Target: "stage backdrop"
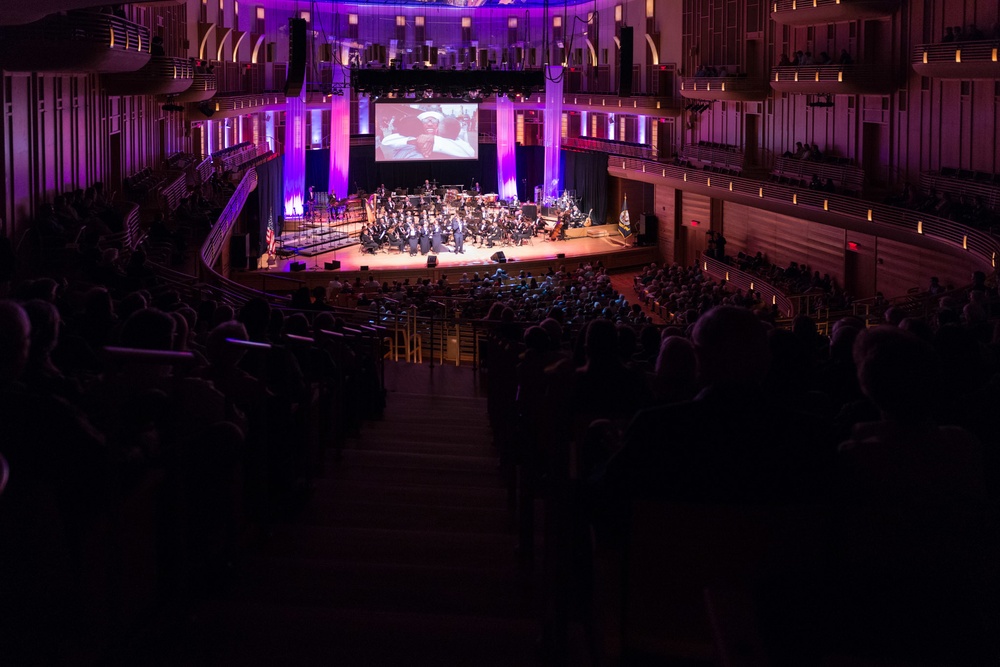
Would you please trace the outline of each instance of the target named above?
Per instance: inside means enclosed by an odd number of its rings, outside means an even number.
[[[255,167],[258,179],[257,187],[250,193],[247,203],[244,207],[245,221],[245,228],[250,237],[251,256],[259,256],[263,251],[263,241],[266,237],[266,231],[270,219],[276,237],[281,235],[284,219],[284,161],[277,157]]]
[[[609,216],[607,195],[608,185],[608,154],[593,152],[578,152],[563,149],[562,154],[564,162],[562,172],[564,176],[565,189],[576,191],[581,210],[586,211],[593,208],[592,219],[594,224],[605,224]]]

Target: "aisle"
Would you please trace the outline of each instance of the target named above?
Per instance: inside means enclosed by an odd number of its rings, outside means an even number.
[[[241,581],[229,599],[203,604],[197,613],[197,662],[249,665],[536,665],[535,647],[539,615],[525,576],[517,568],[507,502],[486,417],[486,401],[476,385],[476,372],[463,368],[389,364],[386,382],[388,394],[384,421],[364,425],[360,437],[349,441],[340,463],[331,460],[304,514],[290,524],[277,526],[264,548],[243,565]]]

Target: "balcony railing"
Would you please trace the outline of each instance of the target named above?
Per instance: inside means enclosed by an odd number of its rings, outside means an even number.
[[[715,100],[741,100],[745,101],[762,100],[766,98],[769,92],[765,82],[756,77],[742,76],[727,76],[725,77],[682,77],[680,85],[680,90],[682,97],[690,99]]]
[[[919,45],[914,48],[911,61],[913,69],[922,76],[946,79],[1000,79],[1000,62],[998,62],[998,50],[1000,50],[1000,39],[963,42],[955,42]]]
[[[626,156],[649,160],[658,160],[658,150],[650,146],[610,140],[584,137],[572,137],[562,140],[563,147],[607,153],[613,155]]]
[[[873,233],[878,233],[879,228],[898,230],[910,234],[923,236],[970,253],[981,267],[995,269],[1000,248],[1000,239],[986,232],[974,229],[957,222],[911,210],[851,197],[736,176],[724,176],[685,167],[624,157],[609,157],[608,166],[611,174],[640,175],[669,179],[673,186],[704,191],[716,198],[745,202],[748,198],[776,206],[793,207],[802,211],[801,217],[808,219],[849,221],[862,226],[870,225]]]
[[[895,13],[900,5],[899,0],[773,0],[770,4],[771,17],[777,24],[798,25],[811,25],[886,17]]]
[[[145,66],[134,72],[114,74],[104,77],[103,82],[108,93],[112,95],[175,95],[185,91],[193,84],[195,75],[193,62],[187,58],[163,56],[153,56]]]
[[[176,102],[198,102],[208,100],[217,94],[217,81],[215,73],[210,74],[195,72],[193,81],[190,87],[175,97]]]
[[[9,71],[99,72],[103,73],[136,71],[150,60],[150,34],[148,28],[110,14],[87,11],[74,11],[63,14],[56,14],[26,25],[0,27],[0,67]]]
[[[756,293],[764,304],[775,306],[783,317],[791,317],[795,315],[795,310],[791,299],[776,287],[755,276],[707,255],[703,254],[700,259],[702,271],[718,281],[725,281],[730,288],[738,288],[745,293]]]
[[[285,95],[280,93],[267,93],[263,94],[237,95],[217,95],[211,100],[200,104],[195,107],[189,107],[189,115],[194,114],[192,119],[196,120],[205,119],[215,116],[222,117],[228,117],[240,115],[254,111],[258,111],[277,108],[285,105]]]
[[[587,93],[570,93],[562,95],[564,108],[582,108],[586,110],[606,111],[612,113],[629,110],[653,112],[653,111],[674,109],[679,105],[678,101],[670,97],[641,96],[635,97],[620,97],[616,95],[606,95]],[[536,94],[532,99],[538,99]],[[544,96],[541,97],[544,104]]]
[[[804,94],[828,94],[885,93],[890,91],[892,83],[884,68],[872,65],[803,65],[795,66],[774,67],[771,71],[770,80],[771,88],[777,91]]]

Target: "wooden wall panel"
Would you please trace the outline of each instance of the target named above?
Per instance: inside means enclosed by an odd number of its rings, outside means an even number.
[[[676,227],[676,214],[675,205],[676,189],[665,185],[658,185],[654,186],[654,209],[658,223],[658,245],[661,256],[665,262],[674,262]]]
[[[726,247],[726,255],[735,256],[740,252],[746,252],[748,248],[747,244],[749,223],[749,206],[730,202],[723,202],[723,221],[722,232],[727,242]]]
[[[926,288],[932,275],[939,277],[941,284],[959,286],[968,284],[976,267],[958,258],[931,250],[913,247],[896,241],[880,238],[878,242],[877,289],[887,296],[896,296],[904,294],[912,287]]]

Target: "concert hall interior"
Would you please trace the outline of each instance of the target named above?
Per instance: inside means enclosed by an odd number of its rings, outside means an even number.
[[[668,665],[1000,665],[1000,429],[994,415],[1000,381],[1000,8],[995,0],[171,0],[103,4],[90,0],[4,2],[0,29],[0,664]]]

